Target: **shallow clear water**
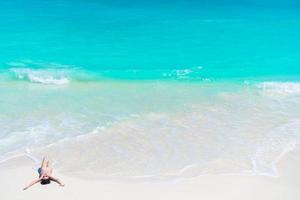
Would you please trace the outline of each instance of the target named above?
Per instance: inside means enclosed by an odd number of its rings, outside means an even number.
[[[164,179],[195,176],[210,173],[232,173],[278,175],[275,164],[279,157],[299,142],[300,118],[300,40],[300,19],[299,4],[294,1],[231,2],[225,4],[219,1],[213,3],[188,1],[120,2],[111,3],[106,1],[32,1],[15,0],[8,2],[0,2],[0,96],[0,162],[29,151],[36,156],[49,155],[55,159],[60,170],[89,176],[91,168],[94,176],[124,178],[136,177]]]

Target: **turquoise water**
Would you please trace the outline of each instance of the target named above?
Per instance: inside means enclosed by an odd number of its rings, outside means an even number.
[[[252,3],[205,3],[189,1],[162,2],[156,1],[152,3],[122,2],[111,3],[103,1],[32,1],[15,0],[8,2],[1,2],[0,26],[1,30],[1,68],[7,69],[16,66],[10,63],[28,61],[39,63],[37,65],[23,64],[30,68],[42,68],[53,67],[50,63],[70,66],[86,70],[99,76],[107,78],[136,79],[157,79],[168,78],[163,74],[176,69],[196,69],[201,65],[202,71],[189,74],[189,78],[196,79],[207,78],[211,79],[268,76],[294,76],[299,75],[299,43],[300,25],[299,5],[294,7],[292,3],[283,6],[279,3],[272,5],[268,2],[258,4]]]
[[[173,177],[191,177],[208,173],[236,173],[278,175],[275,162],[286,152],[299,142],[300,116],[300,4],[296,1],[216,1],[212,2],[204,1],[117,1],[113,3],[108,1],[56,0],[52,1],[15,0],[0,3],[0,129],[0,163],[14,156],[30,152],[38,157],[45,153],[58,161],[58,167],[63,171],[88,174],[84,168],[83,163],[101,177],[153,177],[161,179]],[[82,152],[74,157],[73,152]],[[63,161],[67,155],[69,162]]]

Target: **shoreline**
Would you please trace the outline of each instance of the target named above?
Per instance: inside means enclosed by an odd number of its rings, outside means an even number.
[[[278,178],[262,176],[224,175],[205,175],[190,179],[175,182],[161,183],[146,182],[142,183],[105,180],[88,179],[84,179],[54,172],[60,178],[67,184],[63,189],[54,183],[47,186],[36,185],[26,191],[22,191],[23,187],[37,176],[32,167],[29,160],[25,157],[12,160],[0,166],[0,175],[2,179],[0,186],[2,189],[2,198],[5,200],[20,200],[31,199],[36,200],[42,198],[46,200],[61,199],[86,199],[90,200],[99,199],[147,199],[170,199],[174,200],[185,199],[209,199],[213,200],[220,199],[244,199],[279,200],[283,199],[292,200],[300,199],[300,174],[298,170],[300,166],[300,149],[298,145],[295,150],[287,153],[278,161],[278,170],[281,174]]]

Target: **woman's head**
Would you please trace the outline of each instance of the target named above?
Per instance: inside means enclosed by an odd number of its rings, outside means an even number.
[[[43,185],[50,184],[51,183],[50,179],[42,179],[40,183]]]
[[[43,177],[41,181],[42,186],[43,185],[50,184],[50,180],[51,181],[49,176],[45,174],[44,176],[43,174]]]

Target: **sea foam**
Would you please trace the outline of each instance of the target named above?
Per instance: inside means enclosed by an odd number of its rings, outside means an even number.
[[[53,71],[55,70],[43,70],[39,69],[21,68],[12,68],[9,70],[14,73],[17,79],[23,80],[27,80],[33,83],[49,84],[58,85],[62,85],[67,84],[71,81],[69,79],[62,74],[58,74]]]
[[[268,82],[265,82],[258,84],[258,86],[263,92],[276,95],[300,95],[300,83],[298,82],[277,82],[272,81]]]
[[[0,125],[4,131],[1,136],[0,143],[4,148],[0,149],[2,154],[0,160],[4,160],[27,148],[32,149],[32,153],[37,156],[48,155],[54,157],[60,164],[56,167],[65,172],[103,178],[150,179],[168,180],[175,178],[190,178],[205,174],[235,174],[278,176],[276,163],[281,156],[299,142],[300,123],[299,118],[300,102],[297,90],[294,86],[299,83],[267,82],[248,84],[233,82],[228,83],[214,81],[197,83],[149,82],[120,82],[116,81],[100,82],[96,81],[88,84],[80,83],[57,89],[46,87],[34,87],[34,91],[22,84],[12,84],[8,92],[7,87],[0,85],[1,104]],[[281,95],[283,86],[287,95]],[[18,99],[22,98],[22,104]]]

